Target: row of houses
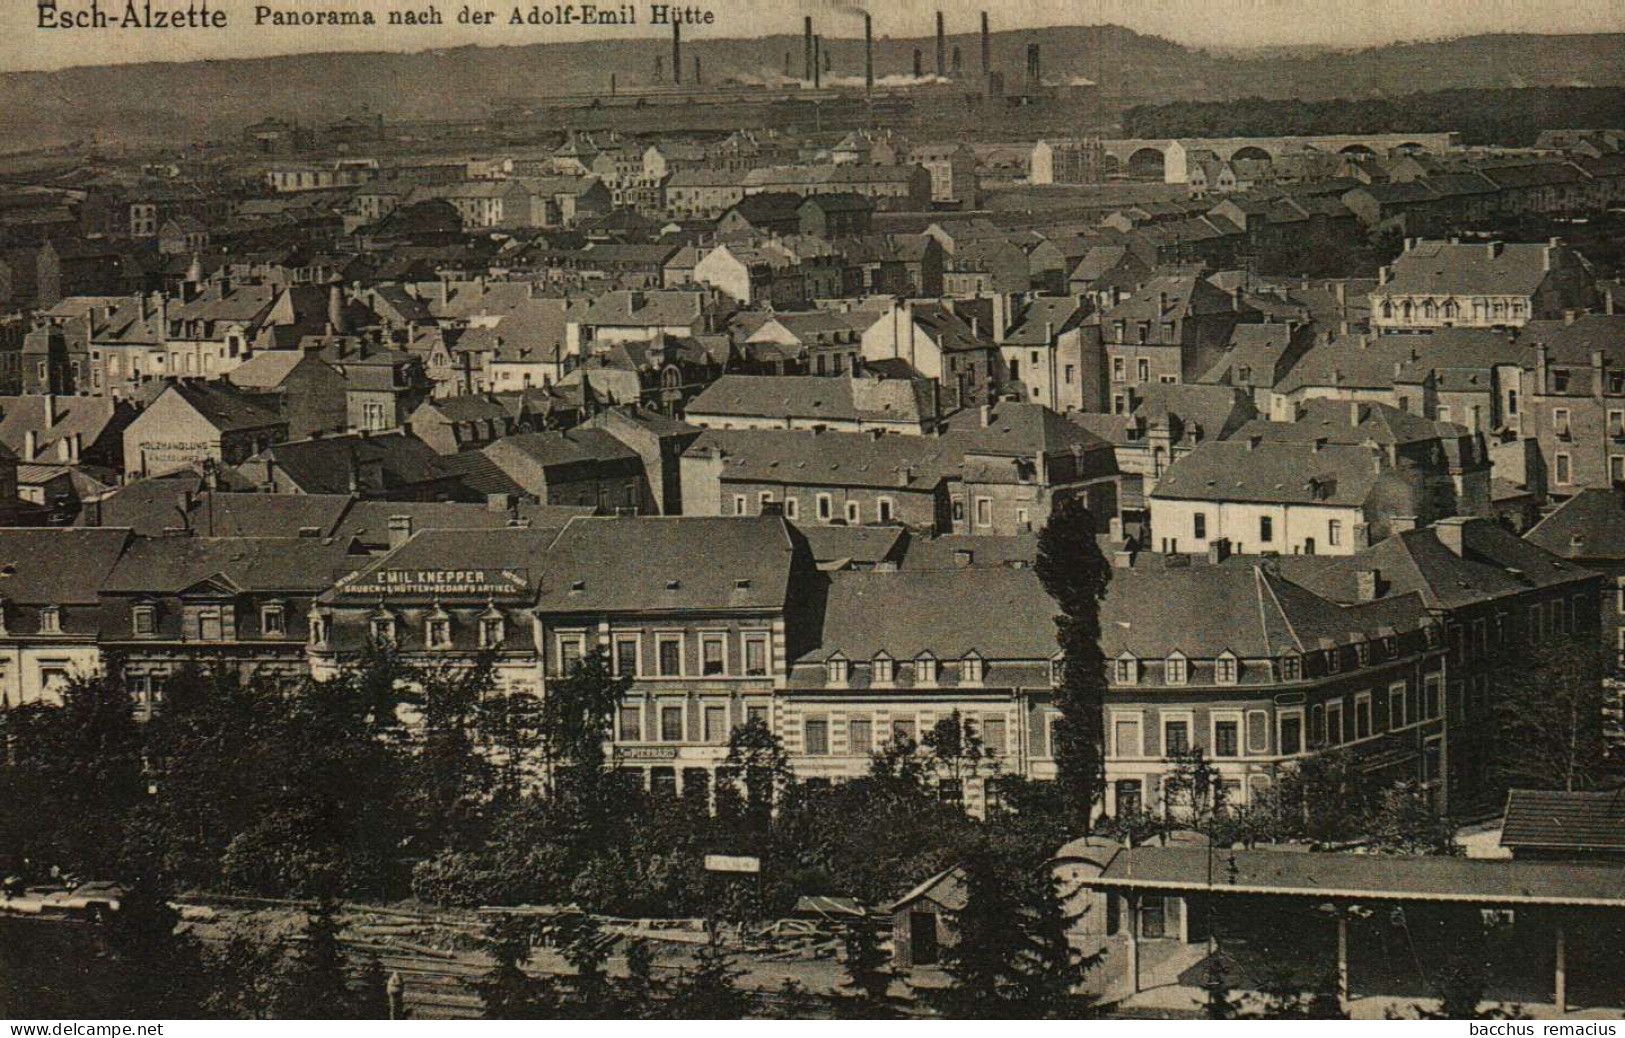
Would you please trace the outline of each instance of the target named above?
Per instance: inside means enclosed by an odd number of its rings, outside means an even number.
[[[865,774],[870,756],[888,744],[913,742],[955,711],[979,732],[990,759],[957,793],[978,810],[993,792],[993,775],[1054,776],[1055,610],[1022,552],[982,554],[988,538],[948,537],[874,550],[861,531],[810,533],[782,516],[639,518],[572,516],[545,507],[522,518],[498,510],[449,515],[457,506],[374,505],[366,515],[323,520],[325,502],[231,494],[223,523],[256,535],[207,537],[200,531],[141,534],[128,528],[0,530],[8,565],[1,679],[9,703],[32,701],[116,658],[139,704],[160,704],[164,679],[185,665],[233,669],[275,680],[332,676],[378,644],[419,665],[466,665],[490,655],[502,686],[544,694],[586,653],[603,650],[614,672],[633,680],[612,734],[613,759],[660,790],[709,790],[734,727],[760,717],[783,741],[800,776],[834,781]],[[1269,787],[1280,767],[1328,748],[1350,749],[1384,775],[1425,782],[1441,806],[1480,790],[1488,675],[1560,646],[1583,646],[1598,632],[1602,576],[1526,543],[1488,521],[1454,520],[1392,536],[1351,558],[1201,559],[1118,550],[1101,619],[1109,685],[1105,707],[1107,812],[1161,810],[1175,758],[1195,746],[1207,752],[1238,805]],[[878,555],[885,561],[865,570],[851,560]]]

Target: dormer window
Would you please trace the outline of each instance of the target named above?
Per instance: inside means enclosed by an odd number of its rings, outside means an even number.
[[[915,663],[915,671],[916,683],[920,685],[935,685],[938,680],[938,660],[927,652],[916,658]]]
[[[1283,681],[1295,681],[1301,679],[1302,667],[1301,657],[1294,653],[1281,658],[1281,675]]]
[[[396,642],[396,622],[393,616],[386,613],[379,613],[372,617],[370,623],[370,634],[373,645],[380,647],[393,647]]]
[[[451,618],[443,609],[438,607],[425,619],[424,638],[426,648],[433,650],[444,650],[452,647]]]
[[[1239,659],[1231,652],[1227,650],[1218,656],[1215,662],[1215,682],[1220,685],[1235,685],[1239,678]]]
[[[62,634],[62,628],[61,624],[62,618],[60,606],[45,606],[40,613],[40,633],[45,634]]]
[[[154,637],[157,633],[157,607],[149,603],[136,604],[132,610],[132,626],[133,634],[137,637]]]
[[[1066,663],[1064,655],[1058,653],[1050,659],[1050,680],[1052,686],[1058,687],[1063,683],[1065,676],[1065,667]]]
[[[965,656],[962,661],[961,673],[963,682],[967,684],[981,684],[984,679],[984,662],[981,656],[973,651]]]
[[[1114,660],[1114,683],[1121,685],[1132,685],[1137,684],[1139,677],[1139,660],[1131,654],[1125,652]]]
[[[877,685],[891,685],[894,680],[894,659],[887,654],[883,652],[872,659],[872,682]]]
[[[266,637],[284,637],[287,632],[285,606],[280,603],[267,603],[261,607],[261,634]]]
[[[843,656],[838,654],[826,660],[826,672],[827,683],[833,685],[845,685],[848,680],[848,660]]]
[[[1360,666],[1367,666],[1370,662],[1370,643],[1365,640],[1361,640],[1355,643],[1356,657]]]
[[[1429,648],[1437,648],[1441,643],[1442,638],[1440,628],[1438,624],[1434,622],[1429,622],[1424,627],[1426,643]]]
[[[493,607],[480,616],[478,631],[480,648],[487,649],[500,647],[505,640],[505,626],[504,619],[501,613]]]
[[[1176,652],[1169,655],[1165,661],[1165,682],[1170,685],[1185,685],[1188,680],[1188,660],[1182,653]]]
[[[1397,657],[1399,650],[1397,637],[1393,635],[1387,635],[1382,640],[1382,650],[1385,657],[1391,659]]]
[[[1340,673],[1342,662],[1341,650],[1336,647],[1326,649],[1326,658],[1327,672],[1333,674]]]

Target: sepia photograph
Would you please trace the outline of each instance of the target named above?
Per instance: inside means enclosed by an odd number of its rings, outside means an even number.
[[[205,1038],[207,1028],[477,1021],[667,1021],[1084,1020],[1106,1029],[1242,1020],[1455,1022],[1452,1034],[1611,1037],[1625,1018],[1625,7],[1617,0],[609,0],[9,0],[0,12],[0,1014],[9,1038]]]

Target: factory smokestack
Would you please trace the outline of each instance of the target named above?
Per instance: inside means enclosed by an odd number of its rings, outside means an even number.
[[[804,22],[804,79],[810,82],[814,79],[815,67],[813,20],[811,16],[806,16]]]
[[[1042,85],[1042,78],[1040,45],[1036,43],[1029,43],[1027,50],[1027,77],[1030,89],[1035,89]]]
[[[792,73],[792,55],[791,51],[787,50],[784,55],[783,74],[786,78],[790,78]]]
[[[952,48],[951,69],[951,73],[953,77],[957,78],[961,76],[963,69],[963,65],[961,48],[957,45]]]
[[[912,73],[915,78],[920,78],[923,76],[922,51],[916,47],[913,51],[913,56]]]
[[[872,92],[874,85],[874,73],[872,23],[872,17],[867,11],[864,16],[865,52],[865,82],[866,92]]]
[[[981,15],[981,71],[984,76],[991,71],[991,57],[989,20],[987,12],[983,11]]]
[[[814,35],[813,40],[813,85],[815,89],[821,88],[822,62],[821,58],[822,42],[821,37]]]
[[[693,59],[693,81],[695,86],[699,86],[703,83],[701,66],[701,56],[695,55]]]
[[[654,74],[655,83],[662,83],[664,80],[664,55],[657,55],[655,59]]]
[[[673,84],[681,85],[682,80],[681,30],[679,21],[673,19],[672,59],[671,63],[672,68]]]
[[[945,28],[943,11],[938,10],[936,14],[936,74],[939,78],[945,77],[947,72],[946,55]]]

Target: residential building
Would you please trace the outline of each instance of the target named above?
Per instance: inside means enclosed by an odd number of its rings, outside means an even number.
[[[73,680],[101,675],[102,661],[98,643],[101,627],[99,590],[132,538],[126,529],[91,530],[44,528],[0,529],[0,554],[7,560],[0,569],[4,574],[4,587],[0,594],[0,645],[4,645],[4,662],[0,664],[0,702],[9,707],[31,703],[59,701],[62,689]]]
[[[126,477],[154,476],[208,462],[229,467],[238,465],[287,437],[287,421],[276,410],[257,399],[222,384],[190,380],[173,380],[123,430],[123,471]]]
[[[1102,311],[1098,317],[1109,370],[1111,413],[1127,414],[1132,410],[1134,394],[1147,384],[1196,382],[1217,362],[1239,323],[1258,321],[1261,315],[1243,300],[1240,293],[1228,294],[1200,277],[1182,275],[1156,277],[1119,303]]]
[[[1448,327],[1520,327],[1532,320],[1561,318],[1565,310],[1585,309],[1593,299],[1593,276],[1586,261],[1558,238],[1545,243],[1471,242],[1407,239],[1405,251],[1380,273],[1379,283],[1370,296],[1372,327],[1379,330]]]
[[[602,514],[649,514],[657,511],[650,482],[644,470],[642,457],[605,430],[580,427],[563,431],[536,432],[504,437],[482,449],[482,453],[529,495],[544,504],[593,506]]]
[[[799,376],[724,375],[687,403],[684,410],[685,422],[704,429],[796,429],[856,433],[870,431],[908,435],[928,435],[938,429],[939,417],[936,384],[922,379],[884,379],[838,376],[823,378]]]

